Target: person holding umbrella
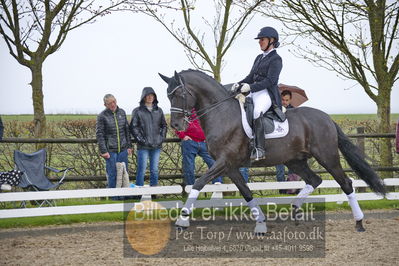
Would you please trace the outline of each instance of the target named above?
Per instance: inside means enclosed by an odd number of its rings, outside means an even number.
[[[298,107],[302,104],[308,100],[308,98],[305,91],[302,89],[296,86],[287,85],[283,84],[279,84],[278,86],[281,94],[282,100],[282,105],[285,106],[285,105],[289,99],[289,104],[293,107]]]
[[[286,108],[287,109],[296,108],[291,104],[292,98],[292,93],[291,91],[286,89],[281,92],[282,106]],[[278,182],[282,182],[286,181],[285,178],[285,164],[275,165],[276,171],[276,178]],[[288,173],[289,177],[287,181],[297,181],[301,178],[299,176],[290,171]],[[290,190],[280,189],[279,192],[281,194],[297,194],[298,190]]]
[[[278,33],[273,27],[263,27],[260,31],[255,39],[259,40],[259,46],[263,53],[258,55],[255,60],[252,68],[249,74],[244,79],[239,82],[234,84],[230,90],[244,94],[249,93],[248,97],[252,98],[254,105],[254,148],[251,153],[250,160],[259,160],[265,158],[265,140],[264,127],[261,117],[270,107],[274,110],[278,108],[281,109],[281,99],[278,84],[279,76],[282,69],[282,58],[277,54],[276,49],[280,46]]]
[[[291,91],[287,90],[283,90],[285,91],[282,91],[281,95],[282,101],[282,107],[283,105],[286,109],[290,109],[295,107],[291,105],[292,95]]]

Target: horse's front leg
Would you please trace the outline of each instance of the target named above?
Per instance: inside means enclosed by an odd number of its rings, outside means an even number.
[[[267,233],[267,228],[265,218],[265,216],[262,210],[255,199],[253,198],[252,193],[247,185],[238,168],[230,170],[227,174],[233,182],[237,187],[244,198],[247,202],[247,204],[250,209],[253,216],[255,217],[256,221],[255,229],[254,230],[255,234],[259,234],[262,235]]]
[[[195,181],[195,182],[183,207],[180,215],[175,224],[178,227],[184,229],[190,226],[189,216],[192,213],[194,204],[197,199],[202,188],[208,183],[219,176],[223,175],[225,172],[225,163],[221,161],[216,161],[213,165],[205,174]]]

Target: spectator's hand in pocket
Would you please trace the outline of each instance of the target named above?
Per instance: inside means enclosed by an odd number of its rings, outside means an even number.
[[[105,159],[109,159],[110,157],[110,155],[107,151],[106,153],[99,155]]]

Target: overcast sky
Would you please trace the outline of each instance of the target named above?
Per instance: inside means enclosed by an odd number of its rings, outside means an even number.
[[[102,98],[107,93],[115,94],[119,106],[129,113],[137,106],[143,86],[152,86],[157,93],[160,104],[165,113],[169,113],[170,103],[166,96],[166,84],[158,77],[158,72],[171,77],[175,71],[192,68],[184,54],[183,48],[157,23],[150,18],[140,14],[119,13],[101,18],[95,23],[78,28],[69,34],[61,49],[48,57],[43,66],[43,85],[45,108],[47,114],[67,113],[80,114],[97,114],[104,108]],[[353,81],[344,81],[333,72],[314,67],[306,61],[295,57],[288,52],[289,47],[283,45],[277,50],[283,59],[283,68],[280,78],[280,83],[297,86],[306,90],[309,100],[303,105],[320,109],[330,114],[349,113],[376,113],[376,105],[366,94],[362,88]],[[3,39],[0,39],[0,114],[33,114],[30,81],[30,71],[18,63],[9,53]],[[250,24],[236,42],[225,58],[226,65],[222,73],[222,84],[238,82],[247,75],[256,55],[260,53],[258,42],[254,39],[260,28],[269,25],[275,26],[277,30],[281,30],[275,21],[258,16]],[[391,113],[399,113],[399,89],[396,83],[391,96]]]

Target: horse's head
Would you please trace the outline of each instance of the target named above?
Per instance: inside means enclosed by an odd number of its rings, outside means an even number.
[[[171,103],[171,121],[170,123],[171,127],[179,131],[185,130],[191,115],[191,111],[195,104],[195,98],[192,92],[186,85],[182,76],[175,72],[174,76],[170,78],[163,75],[159,73],[160,77],[168,84],[167,93],[169,99]]]

